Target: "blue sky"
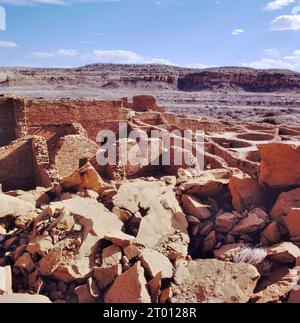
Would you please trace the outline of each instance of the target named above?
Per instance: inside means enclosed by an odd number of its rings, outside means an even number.
[[[124,0],[0,0],[0,4],[6,11],[6,30],[0,30],[0,66],[27,66],[74,67],[96,62],[113,63],[162,63],[193,67],[200,67],[236,65],[263,68],[287,68],[300,71],[300,1],[294,0]]]

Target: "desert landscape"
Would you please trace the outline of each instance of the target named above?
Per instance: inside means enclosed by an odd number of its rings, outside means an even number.
[[[158,65],[129,65],[96,64],[74,69],[0,68],[0,75],[0,230],[0,302],[89,303],[300,303],[300,189],[299,152],[300,129],[298,122],[300,74],[286,70],[259,70],[244,68],[189,69]],[[176,150],[185,153],[185,146],[177,147],[173,141],[166,150],[161,139],[148,141],[149,158],[142,164],[123,164],[120,159],[120,145],[126,141],[128,151],[138,160],[140,156],[139,143],[130,137],[120,138],[119,122],[142,137],[154,130],[182,133],[187,130],[204,132],[203,165],[195,157],[196,146],[195,137],[189,140],[192,147],[191,164],[183,162],[179,166],[171,156],[169,166],[162,163],[164,155]],[[108,142],[95,140],[100,130],[110,130],[117,135],[117,156],[115,165],[100,166],[96,156]],[[152,144],[160,147],[153,153]]]

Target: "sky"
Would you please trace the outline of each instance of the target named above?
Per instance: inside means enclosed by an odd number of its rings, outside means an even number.
[[[0,0],[0,66],[67,67],[75,67],[93,63],[160,63],[181,66],[202,68],[216,66],[244,66],[258,68],[283,68],[300,71],[300,0],[136,0]]]

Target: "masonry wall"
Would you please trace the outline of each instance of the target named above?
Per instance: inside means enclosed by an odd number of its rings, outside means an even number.
[[[28,99],[25,101],[27,122],[29,128],[49,126],[49,125],[54,126],[63,125],[73,123],[81,123],[84,128],[85,128],[90,139],[95,140],[97,134],[103,125],[104,121],[127,120],[127,111],[123,108],[121,100],[113,101],[85,100],[48,100]]]
[[[15,132],[15,119],[12,100],[4,97],[0,97],[0,147],[7,145],[12,141],[16,139]]]
[[[34,173],[33,168],[33,163],[32,144],[31,139],[20,139],[15,141],[14,141],[9,145],[5,147],[0,147],[0,182],[2,185],[4,191],[12,190],[17,189],[29,190],[35,187]]]

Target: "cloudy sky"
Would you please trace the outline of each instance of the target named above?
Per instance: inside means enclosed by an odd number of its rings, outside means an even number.
[[[194,67],[225,66],[239,65],[260,68],[285,68],[300,71],[300,0],[136,0],[0,0],[0,66],[57,66],[74,67],[96,62],[113,63],[160,63]],[[4,16],[6,11],[6,30],[4,30]]]

